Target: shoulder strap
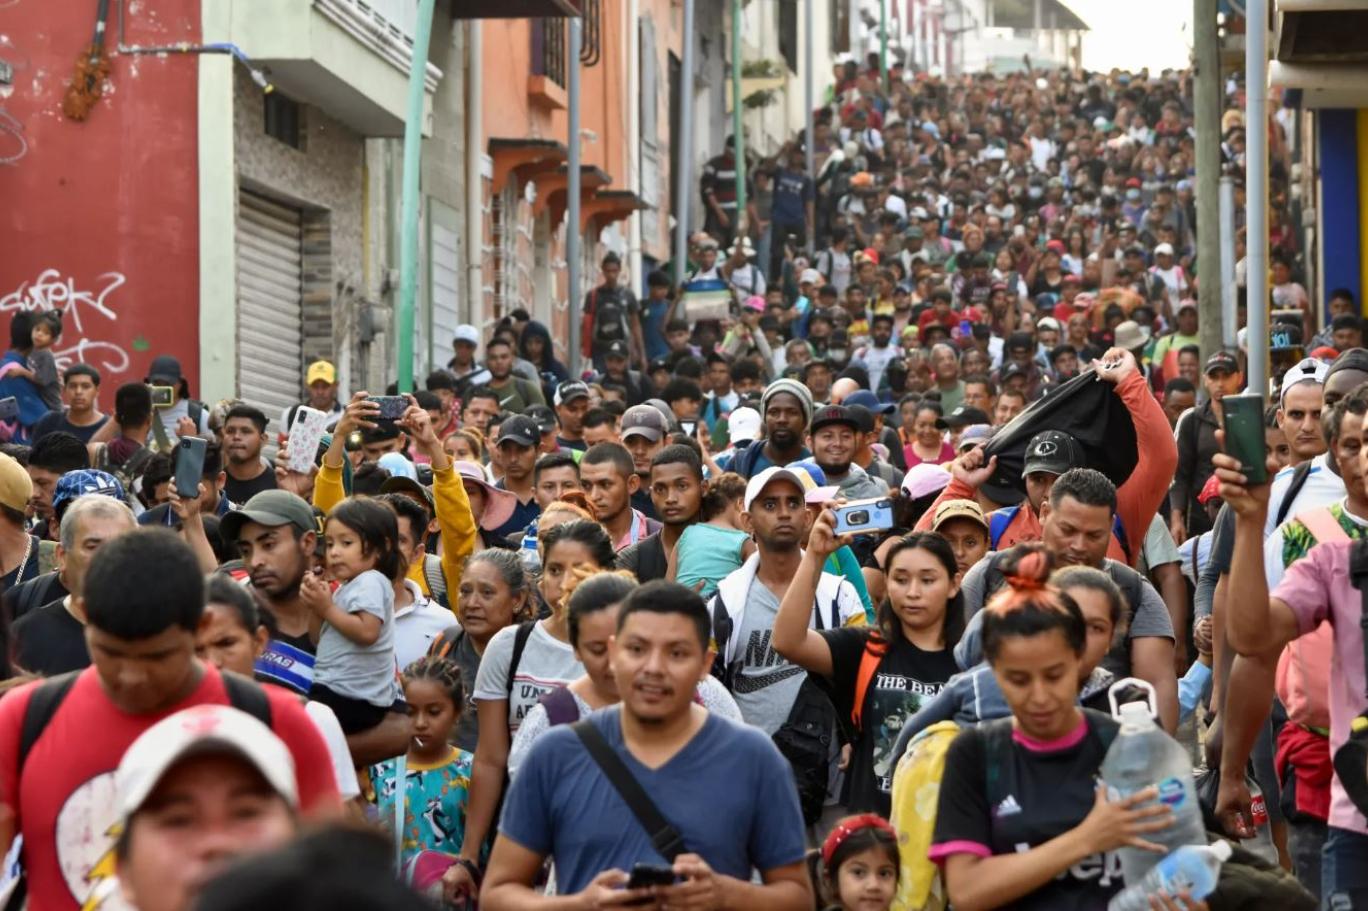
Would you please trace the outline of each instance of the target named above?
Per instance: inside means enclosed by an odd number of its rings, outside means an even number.
[[[540,701],[546,712],[549,722],[553,726],[575,723],[580,717],[579,707],[572,693],[567,686],[558,686],[543,696]]]
[[[39,565],[38,570],[40,575],[45,575],[58,569],[56,553],[57,542],[53,541],[43,540],[39,544]]]
[[[252,716],[268,727],[272,727],[272,711],[268,696],[261,685],[248,678],[226,670],[222,675],[224,686],[231,706]]]
[[[506,689],[510,702],[514,685],[514,677],[529,638],[534,629],[537,622],[536,620],[528,620],[519,624],[515,634],[514,643],[507,675]]]
[[[187,413],[198,429],[200,425],[204,407],[198,400],[190,399],[187,404]]]
[[[16,767],[17,778],[22,778],[23,769],[27,756],[73,687],[81,671],[73,671],[49,679],[36,686],[30,696],[22,721],[21,736]]]
[[[990,550],[996,551],[1001,538],[1022,507],[1018,504],[1014,506],[1004,507],[993,512],[989,515]]]
[[[861,729],[862,710],[868,689],[887,651],[887,643],[876,634],[871,634],[866,640],[858,668],[851,714],[851,721],[857,731]]]
[[[448,591],[440,557],[432,554],[426,554],[424,558],[423,569],[424,578],[427,583],[432,599],[445,608],[449,608]]]
[[[573,729],[589,754],[629,808],[649,837],[656,850],[671,864],[686,848],[679,833],[662,815],[642,786],[598,730],[593,721],[585,719],[574,723]]]
[[[1108,561],[1106,565],[1108,573],[1121,590],[1132,612],[1137,610],[1143,598],[1143,587],[1144,577],[1132,568],[1116,561]]]
[[[1298,464],[1294,469],[1289,486],[1279,506],[1275,519],[1274,527],[1281,525],[1286,519],[1294,501],[1304,486],[1309,476],[1312,466],[1312,460],[1308,460]]]
[[[1113,533],[1126,557],[1128,562],[1132,561],[1133,557],[1124,524],[1119,515],[1115,515],[1113,522]]]

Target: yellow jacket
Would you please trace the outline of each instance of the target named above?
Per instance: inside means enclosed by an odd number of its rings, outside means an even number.
[[[442,470],[434,470],[432,491],[436,505],[436,517],[442,541],[441,565],[447,588],[449,604],[455,604],[465,560],[474,551],[477,540],[477,528],[469,500],[459,475],[452,466]],[[312,503],[326,514],[346,497],[341,467],[333,468],[323,463],[315,479]],[[407,578],[419,586],[426,596],[432,595],[420,562],[416,562],[409,567]]]

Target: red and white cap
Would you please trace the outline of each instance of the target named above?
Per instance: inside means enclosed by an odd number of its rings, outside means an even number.
[[[125,752],[116,771],[115,782],[120,814],[126,821],[142,806],[168,771],[182,760],[197,756],[231,754],[239,756],[259,772],[271,787],[294,809],[299,803],[294,760],[285,744],[271,729],[251,715],[227,705],[198,705],[173,714],[144,731]]]

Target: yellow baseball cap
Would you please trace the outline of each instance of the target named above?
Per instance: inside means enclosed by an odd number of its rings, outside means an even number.
[[[33,491],[31,478],[23,466],[13,458],[4,454],[0,454],[0,504],[20,513],[25,512]]]
[[[938,530],[944,524],[952,519],[961,518],[970,519],[988,530],[988,522],[982,509],[977,502],[965,499],[953,499],[942,502],[935,511],[931,529]]]
[[[336,382],[336,369],[333,364],[325,360],[318,360],[309,365],[306,374],[306,385],[311,385],[316,382],[322,381],[331,385]]]

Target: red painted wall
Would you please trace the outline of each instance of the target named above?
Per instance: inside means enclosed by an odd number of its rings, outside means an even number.
[[[54,349],[59,367],[82,361],[96,366],[105,375],[101,403],[109,411],[117,384],[141,378],[156,353],[175,354],[198,394],[198,302],[197,59],[196,55],[136,56],[116,54],[118,0],[111,2],[107,38],[111,71],[102,97],[83,123],[67,119],[61,107],[78,53],[91,42],[97,5],[95,0],[18,0],[17,5],[0,8],[0,36],[8,35],[28,64],[16,72],[14,90],[0,105],[21,123],[28,150],[14,165],[0,165],[0,350],[7,344],[9,322],[13,312],[58,307],[66,310],[65,331]],[[127,43],[157,45],[199,41],[199,0],[122,0],[127,3]],[[14,153],[14,141],[0,132],[0,157]]]

